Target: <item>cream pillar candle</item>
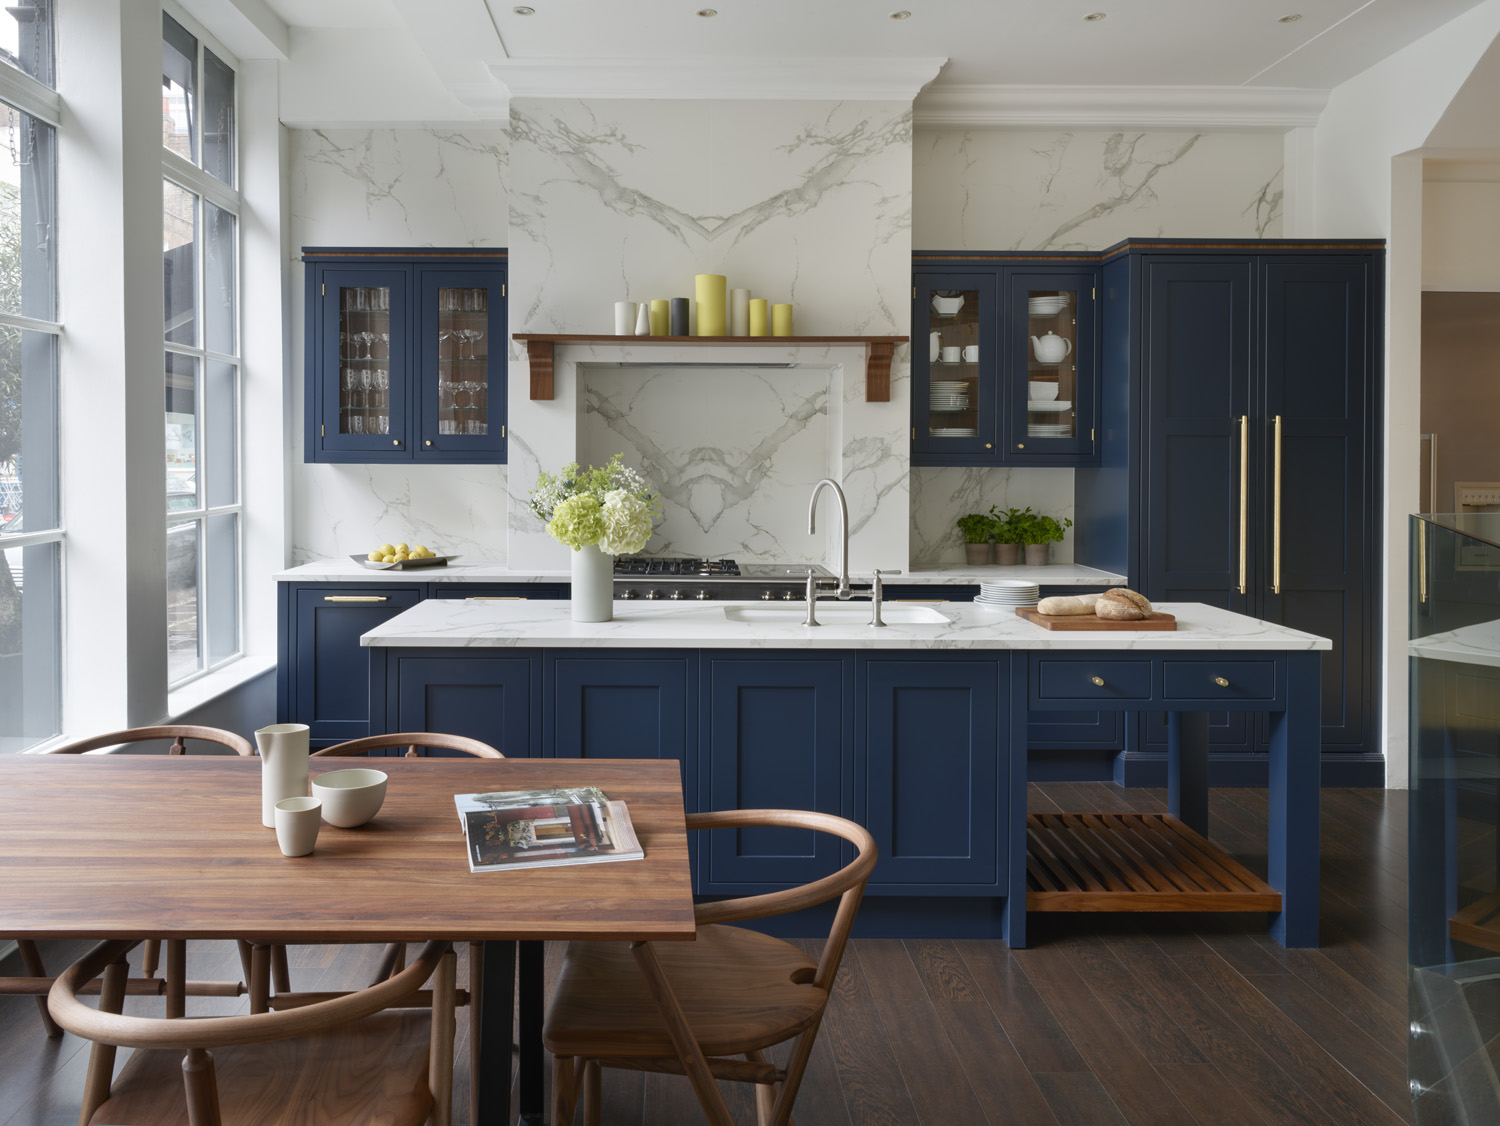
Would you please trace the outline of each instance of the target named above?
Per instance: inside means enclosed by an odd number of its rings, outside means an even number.
[[[749,289],[737,288],[730,291],[730,336],[744,337],[749,335]]]
[[[764,337],[768,335],[768,299],[751,299],[748,303],[748,335],[754,337]]]
[[[697,309],[697,335],[708,337],[726,336],[726,277],[722,275],[701,274],[695,276],[695,285]]]
[[[772,335],[776,337],[788,337],[793,335],[793,323],[792,318],[793,306],[789,303],[771,305],[772,323]]]

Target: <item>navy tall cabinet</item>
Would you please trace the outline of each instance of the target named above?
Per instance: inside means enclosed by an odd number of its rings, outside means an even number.
[[[1378,677],[1380,335],[1384,254],[1381,242],[1312,243],[1294,240],[1232,244],[1137,239],[1106,252],[1101,297],[1104,333],[1101,464],[1076,473],[1076,560],[1128,573],[1131,586],[1155,600],[1206,602],[1334,639],[1322,662],[1322,743],[1324,784],[1381,784],[1383,777],[1376,713]],[[1212,782],[1264,784],[1267,731],[1261,718],[1227,712],[1211,720]],[[1138,743],[1121,756],[1117,776],[1123,781],[1151,783],[1165,772],[1166,726],[1162,715],[1142,717]]]

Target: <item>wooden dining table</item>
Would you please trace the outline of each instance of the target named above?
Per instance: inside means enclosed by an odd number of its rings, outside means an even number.
[[[518,943],[521,969],[519,1110],[526,1124],[543,1120],[542,941],[557,939],[642,941],[691,940],[695,934],[680,768],[674,761],[642,760],[396,758],[364,761],[390,774],[386,798],[374,821],[353,830],[324,825],[311,856],[285,858],[260,820],[260,762],[255,758],[82,755],[0,757],[0,937],[38,939],[235,939],[292,944],[446,940],[484,943],[471,1005],[475,1053],[475,1121],[490,1126],[510,1122],[511,1022]],[[454,794],[591,785],[626,803],[646,857],[636,861],[471,874]],[[313,759],[313,774],[348,766],[346,761]]]

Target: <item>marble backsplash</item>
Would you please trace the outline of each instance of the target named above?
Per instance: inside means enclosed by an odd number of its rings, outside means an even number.
[[[1074,473],[1072,469],[1044,468],[912,467],[911,472],[911,520],[910,547],[912,567],[961,563],[964,559],[963,540],[955,524],[959,516],[969,513],[988,513],[992,505],[1001,510],[1030,507],[1033,511],[1062,521],[1074,517]],[[1050,562],[1071,563],[1073,559],[1072,529],[1068,530],[1065,541],[1051,545]]]

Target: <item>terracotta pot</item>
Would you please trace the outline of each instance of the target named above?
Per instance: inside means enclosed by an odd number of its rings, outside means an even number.
[[[1002,565],[1017,565],[1020,561],[1020,545],[1015,543],[995,543],[995,562]]]
[[[972,544],[968,543],[964,544],[966,563],[972,565],[990,564],[991,560],[991,545],[987,543]]]
[[[1025,563],[1029,566],[1047,565],[1049,544],[1044,543],[1040,544],[1025,544]]]

